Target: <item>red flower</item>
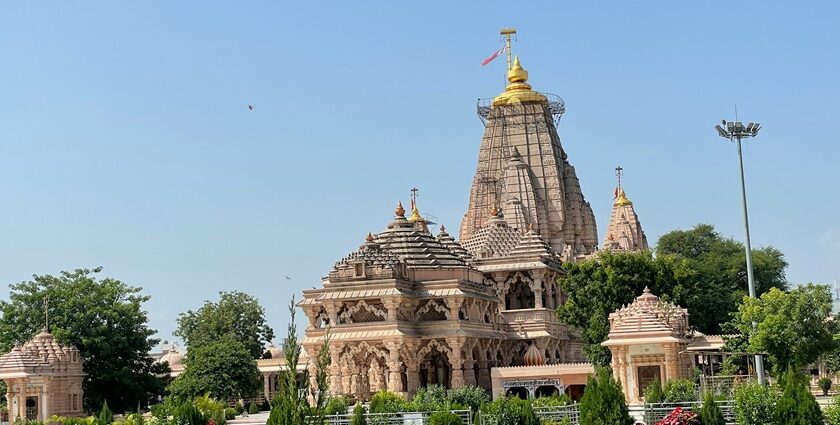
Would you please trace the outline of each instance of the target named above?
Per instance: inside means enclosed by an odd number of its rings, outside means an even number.
[[[664,418],[655,425],[695,425],[699,423],[698,421],[697,414],[691,411],[684,411],[681,407],[677,407],[670,413]]]

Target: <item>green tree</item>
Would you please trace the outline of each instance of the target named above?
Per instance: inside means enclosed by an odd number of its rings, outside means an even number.
[[[203,306],[196,311],[189,310],[185,313],[180,314],[178,320],[178,327],[174,334],[182,338],[187,347],[191,347],[211,343],[223,335],[230,335],[242,343],[254,359],[261,358],[266,344],[274,337],[273,329],[268,325],[265,319],[265,311],[256,298],[243,292],[234,291],[232,292],[219,292],[219,302],[206,301]]]
[[[820,425],[824,424],[824,420],[822,412],[815,398],[807,388],[807,377],[799,374],[793,368],[786,372],[782,378],[781,383],[783,387],[783,392],[781,397],[776,405],[775,417],[777,425]]]
[[[366,412],[364,406],[357,402],[353,410],[353,414],[350,425],[367,425],[365,414]]]
[[[720,408],[716,402],[712,393],[707,391],[704,395],[703,404],[700,413],[700,421],[702,425],[725,425],[726,421]]]
[[[249,398],[255,396],[262,384],[255,360],[243,344],[231,335],[222,335],[215,341],[197,346],[193,346],[188,349],[185,361],[185,371],[172,382],[168,389],[171,395],[180,400],[188,400],[201,395],[208,394],[217,399],[224,400],[241,397]]]
[[[776,394],[773,388],[760,384],[754,380],[737,385],[734,390],[735,406],[735,412],[738,425],[762,425],[773,424]]]
[[[743,244],[733,239],[725,238],[714,230],[713,226],[706,224],[700,224],[689,230],[675,230],[660,236],[655,250],[658,257],[668,255],[687,260],[690,268],[696,272],[698,285],[694,288],[683,306],[690,308],[692,326],[705,334],[717,334],[721,332],[720,324],[729,320],[729,316],[736,310],[743,296],[747,294],[746,256]],[[780,251],[772,247],[752,250],[754,274],[757,294],[762,294],[771,288],[786,289],[788,285],[785,274],[787,263]]]
[[[656,377],[646,388],[644,392],[644,398],[646,403],[661,403],[665,401],[665,394],[663,390],[660,378]]]
[[[594,374],[588,377],[585,391],[580,404],[580,425],[630,425],[634,423],[629,413],[622,389],[608,368],[598,368]]]
[[[814,362],[823,355],[837,349],[837,343],[834,338],[838,328],[837,321],[829,320],[832,304],[831,290],[826,286],[809,284],[786,292],[773,288],[757,299],[745,297],[734,319],[734,327],[748,340],[748,348],[755,352],[766,352],[774,369],[779,372],[792,368],[800,368]],[[751,326],[755,321],[756,327]]]
[[[144,406],[163,393],[164,383],[158,376],[168,372],[167,368],[154,363],[148,354],[159,341],[153,338],[155,331],[149,328],[147,315],[142,306],[150,297],[141,294],[142,289],[109,277],[99,278],[100,268],[60,272],[59,276],[35,275],[32,280],[10,285],[9,300],[0,301],[0,350],[7,351],[15,345],[25,342],[40,331],[44,322],[44,302],[47,296],[51,331],[60,343],[74,346],[80,350],[86,375],[83,381],[84,405],[88,412],[99,408],[107,398],[111,408],[118,412],[134,411],[139,404]]]
[[[678,302],[684,307],[691,308],[691,290],[696,286],[695,275],[685,260],[678,260],[670,256],[654,257],[650,252],[628,253],[614,253],[605,250],[596,258],[579,262],[564,264],[568,274],[559,280],[559,284],[568,297],[566,302],[558,308],[558,316],[561,321],[580,330],[585,345],[584,353],[593,364],[604,366],[609,365],[611,356],[607,348],[600,345],[607,337],[609,330],[608,315],[623,306],[632,302],[647,287],[665,300]]]
[[[697,401],[697,395],[694,383],[692,380],[686,379],[674,379],[666,382],[663,390],[667,401],[673,403]]]

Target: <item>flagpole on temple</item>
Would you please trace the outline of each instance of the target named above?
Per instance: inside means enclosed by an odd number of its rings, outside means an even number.
[[[499,33],[505,38],[507,59],[507,68],[508,70],[512,69],[512,61],[511,40],[512,36],[516,34],[516,29],[511,27],[512,28],[503,28]]]

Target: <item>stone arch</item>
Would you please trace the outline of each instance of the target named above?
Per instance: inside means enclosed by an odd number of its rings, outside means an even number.
[[[423,304],[416,312],[416,317],[421,321],[444,320],[448,320],[450,317],[450,312],[448,307],[443,302],[436,299],[430,299]]]
[[[380,390],[387,389],[386,382],[388,354],[385,349],[363,341],[352,346],[345,347],[339,356],[341,364],[347,367],[347,375],[342,371],[342,376],[347,376],[347,380],[343,384],[343,391],[359,400],[369,400],[372,394]]]
[[[417,359],[419,360],[420,378],[420,386],[426,386],[433,384],[437,384],[447,388],[451,387],[452,366],[449,360],[453,354],[453,350],[444,343],[434,340],[432,340],[417,352]]]
[[[344,324],[367,322],[383,321],[387,319],[387,311],[380,306],[368,304],[365,300],[361,300],[351,307],[343,306],[338,316],[338,322]]]
[[[505,292],[504,298],[505,300],[505,309],[510,310],[530,308],[535,308],[535,293],[532,287],[534,282],[530,277],[520,272],[518,272],[506,280],[504,286],[508,288]]]

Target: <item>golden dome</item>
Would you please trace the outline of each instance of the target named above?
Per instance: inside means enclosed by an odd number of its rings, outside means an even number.
[[[545,96],[537,92],[533,91],[531,86],[527,83],[528,77],[528,73],[521,65],[518,56],[516,56],[512,66],[507,73],[507,78],[509,82],[504,92],[499,95],[493,100],[492,105],[494,107],[510,104],[529,102],[543,102],[547,101]]]
[[[620,206],[633,205],[632,201],[631,201],[627,198],[625,193],[623,189],[619,189],[619,192],[617,197],[614,202],[615,207],[616,206]]]
[[[526,366],[540,366],[545,364],[545,357],[543,353],[532,343],[524,356],[524,362]]]

